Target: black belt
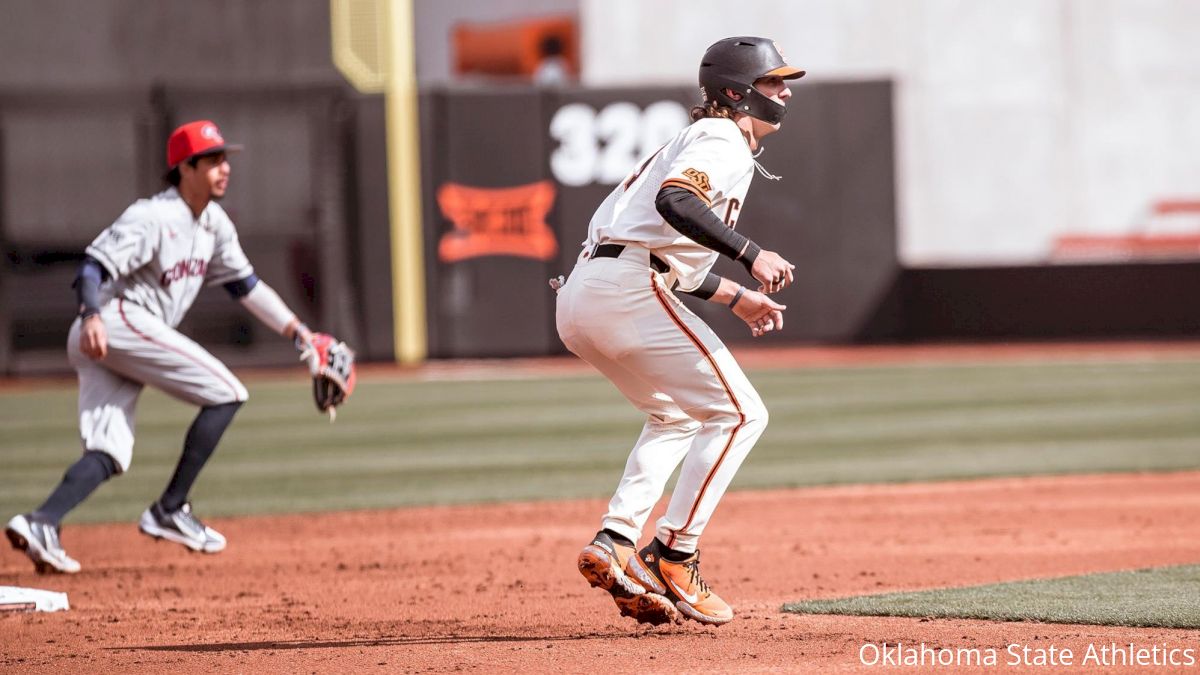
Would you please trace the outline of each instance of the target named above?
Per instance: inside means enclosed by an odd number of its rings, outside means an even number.
[[[591,258],[618,258],[626,247],[625,245],[615,244],[599,244],[593,250]],[[659,257],[651,253],[649,257],[651,267],[656,271],[660,273],[665,274],[671,271],[669,265]]]

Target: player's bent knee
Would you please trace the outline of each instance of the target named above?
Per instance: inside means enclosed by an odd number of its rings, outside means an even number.
[[[229,402],[213,404],[208,404],[201,406],[201,410],[225,411],[231,414],[236,412],[243,405],[244,401],[229,401]]]
[[[760,413],[757,418],[759,423],[760,427],[765,428],[769,421],[769,413],[765,407],[760,409]]]
[[[249,397],[248,391],[240,381],[236,380],[223,392],[225,394],[216,400],[207,401],[202,405],[209,407],[233,404],[241,405],[247,401]]]
[[[752,400],[743,404],[744,425],[753,426],[761,430],[765,428],[769,420],[769,412],[760,400]]]
[[[240,406],[248,400],[248,396],[240,393],[218,397],[214,396],[200,398],[192,401],[192,403],[202,408],[213,408],[227,406]]]
[[[177,395],[192,404],[201,407],[210,407],[224,405],[232,403],[243,403],[248,400],[249,396],[247,389],[239,380],[228,374],[218,380],[207,381],[200,386],[181,391]]]

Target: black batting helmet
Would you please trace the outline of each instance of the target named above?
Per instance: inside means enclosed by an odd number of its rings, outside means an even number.
[[[768,76],[778,76],[784,79],[799,79],[806,72],[788,65],[773,41],[765,38],[744,36],[723,39],[710,46],[703,56],[699,71],[699,82],[705,102],[714,102],[773,124],[780,122],[786,111],[785,107],[756,90],[753,85],[757,79]],[[742,99],[736,101],[723,91],[727,88],[742,95]]]

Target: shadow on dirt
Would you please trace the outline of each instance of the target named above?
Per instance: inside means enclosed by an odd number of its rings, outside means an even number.
[[[370,647],[507,642],[545,642],[599,640],[634,637],[638,632],[597,633],[550,636],[489,635],[477,636],[405,636],[344,640],[305,640],[283,641],[239,642],[202,644],[151,645],[108,648],[108,651],[126,651],[209,652],[279,650]]]

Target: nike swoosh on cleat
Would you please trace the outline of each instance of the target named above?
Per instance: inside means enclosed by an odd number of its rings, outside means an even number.
[[[674,592],[681,598],[688,603],[694,605],[699,601],[698,594],[688,594],[673,582],[673,580],[668,577],[664,579],[673,592]]]

